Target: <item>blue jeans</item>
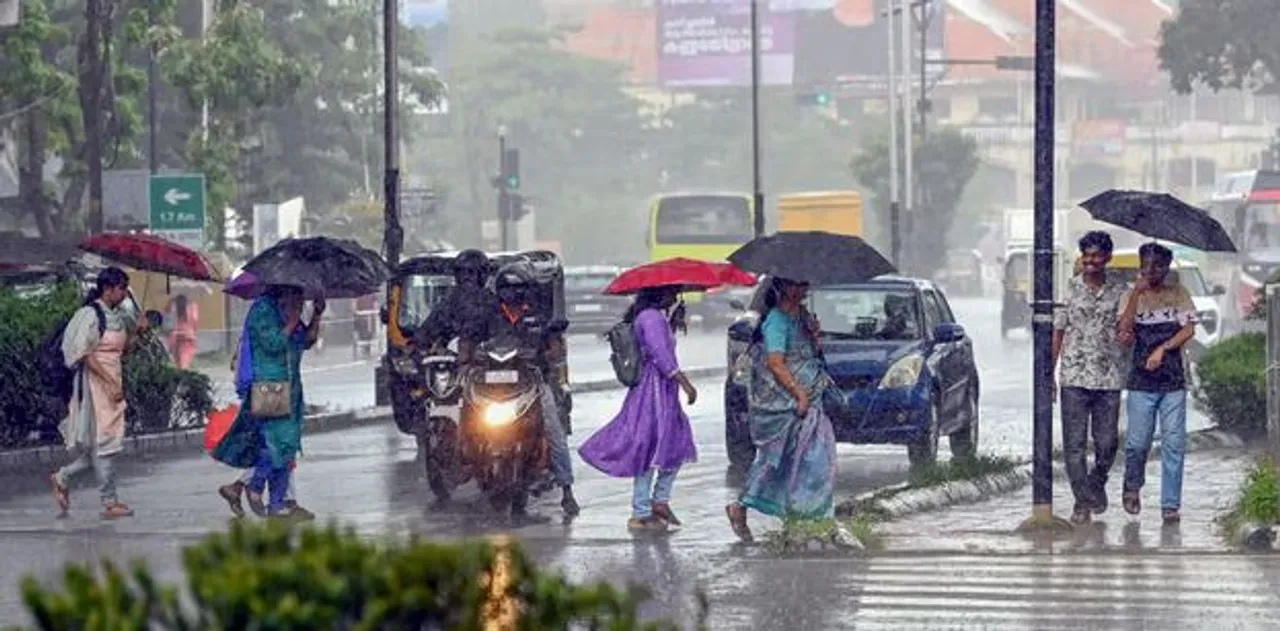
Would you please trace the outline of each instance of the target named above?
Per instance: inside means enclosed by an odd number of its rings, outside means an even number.
[[[636,519],[644,519],[652,516],[652,503],[669,503],[673,487],[679,468],[666,471],[657,471],[656,482],[654,480],[655,469],[650,469],[645,473],[634,478],[633,495],[632,503],[633,513],[632,517]]]
[[[1124,491],[1137,492],[1144,486],[1146,466],[1158,421],[1161,438],[1161,508],[1176,510],[1180,508],[1186,446],[1186,390],[1169,392],[1129,391],[1127,395],[1127,433],[1125,449],[1125,466]]]
[[[543,410],[543,421],[544,433],[548,441],[550,464],[550,470],[555,483],[561,487],[567,487],[572,485],[574,481],[571,456],[567,441],[567,433],[563,424],[550,386],[544,386],[541,396],[541,402]]]

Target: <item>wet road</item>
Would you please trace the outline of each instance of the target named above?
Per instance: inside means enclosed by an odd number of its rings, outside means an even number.
[[[690,411],[701,459],[680,474],[673,505],[688,526],[662,539],[634,539],[625,531],[631,485],[578,466],[578,493],[584,515],[567,526],[555,520],[518,529],[515,533],[537,556],[578,578],[644,582],[656,593],[653,612],[688,619],[695,589],[706,589],[712,604],[712,629],[937,628],[1203,628],[1265,629],[1280,607],[1272,586],[1280,575],[1280,557],[1207,556],[963,555],[947,552],[899,551],[866,559],[778,559],[736,546],[721,511],[739,481],[727,473],[718,379],[698,382],[701,399]],[[65,561],[143,557],[165,578],[179,580],[178,550],[208,530],[226,526],[226,509],[212,491],[237,473],[201,457],[122,463],[120,495],[139,510],[135,519],[107,524],[96,519],[94,490],[78,489],[73,498],[75,512],[70,520],[53,520],[51,498],[40,480],[0,478],[8,493],[0,502],[0,620],[18,620],[17,581],[25,572],[51,580]],[[369,534],[419,533],[447,538],[499,532],[482,501],[467,489],[449,507],[433,507],[411,444],[388,425],[309,437],[297,475],[299,499],[323,518],[337,518]],[[976,341],[983,382],[983,451],[1023,455],[1030,439],[1029,344],[1023,340],[1001,341],[998,329],[998,302],[956,301],[957,314]],[[844,497],[906,478],[904,448],[841,446],[839,492]],[[575,445],[612,416],[621,400],[621,391],[582,394],[575,404]],[[682,341],[685,360],[723,354],[723,338],[693,335]],[[546,498],[534,508],[546,516],[558,516],[555,498]],[[757,518],[757,531],[770,525]],[[314,375],[308,392],[317,391]]]

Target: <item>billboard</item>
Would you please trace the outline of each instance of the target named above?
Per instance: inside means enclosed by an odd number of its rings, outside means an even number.
[[[301,224],[305,208],[304,198],[297,197],[282,203],[276,204],[253,204],[253,252],[255,256],[283,239],[302,236]]]
[[[794,11],[795,47],[794,51],[795,83],[802,86],[825,85],[841,85],[884,90],[888,82],[888,0],[837,0],[827,9]],[[946,2],[934,0],[925,4],[928,18],[925,39],[925,54],[927,59],[939,60],[945,58]],[[918,77],[921,63],[918,26],[913,25],[911,70],[913,77]],[[895,19],[895,45],[901,50],[901,22]],[[932,65],[926,71],[930,77],[937,77],[943,70],[942,66]]]
[[[752,0],[657,0],[658,80],[663,87],[749,86],[752,78],[751,65],[752,55],[750,17]],[[795,38],[793,15],[786,0],[771,2],[761,0],[758,4],[760,79],[762,85],[790,85],[792,81]]]

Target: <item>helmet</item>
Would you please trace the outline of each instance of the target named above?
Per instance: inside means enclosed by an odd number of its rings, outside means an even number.
[[[472,276],[483,278],[486,274],[489,262],[487,257],[482,251],[474,249],[469,249],[463,251],[458,254],[455,260],[455,275],[460,278],[466,276]]]

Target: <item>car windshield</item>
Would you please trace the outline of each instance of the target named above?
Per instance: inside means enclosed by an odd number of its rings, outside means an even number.
[[[824,336],[846,339],[869,340],[917,340],[922,338],[922,328],[917,297],[913,291],[897,288],[859,287],[855,288],[816,288],[811,290],[808,308],[818,319]]]
[[[401,326],[412,329],[423,323],[434,308],[455,284],[454,277],[447,275],[412,275],[405,278],[402,283],[402,293],[398,318]]]
[[[616,276],[613,274],[602,274],[598,273],[582,274],[566,274],[565,279],[565,290],[568,292],[579,292],[600,293]]]

